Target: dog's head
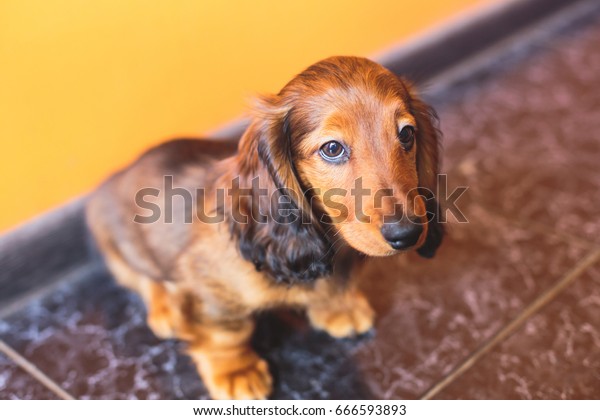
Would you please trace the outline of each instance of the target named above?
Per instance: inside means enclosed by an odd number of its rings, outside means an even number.
[[[327,235],[330,241],[342,240],[358,251],[371,256],[391,255],[402,250],[416,249],[422,256],[431,257],[441,242],[442,228],[436,221],[438,206],[433,195],[437,189],[439,138],[434,111],[417,97],[409,84],[378,64],[367,59],[354,57],[333,57],[314,64],[294,78],[276,95],[260,98],[255,119],[240,146],[242,152],[249,153],[256,147],[259,158],[277,187],[283,191],[297,207],[312,214],[312,223],[331,224],[331,229],[315,229],[315,235],[322,235],[328,230],[334,233]]]

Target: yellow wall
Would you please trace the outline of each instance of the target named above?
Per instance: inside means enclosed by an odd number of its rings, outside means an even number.
[[[368,55],[438,23],[467,8],[491,0],[402,0],[266,1],[171,0],[167,1],[133,0],[0,0],[0,166],[1,181],[0,231],[88,191],[113,170],[123,165],[148,146],[172,136],[201,133],[240,115],[252,93],[276,91],[294,74],[318,59],[339,54]]]

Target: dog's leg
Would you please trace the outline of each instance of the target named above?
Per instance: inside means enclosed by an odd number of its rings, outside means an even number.
[[[231,314],[236,309],[222,307],[212,300],[212,305],[203,302],[201,298],[188,291],[175,289],[170,291],[165,284],[153,282],[150,289],[148,305],[148,323],[157,336],[177,338],[187,343],[187,352],[194,362],[202,379],[212,398],[217,399],[266,399],[271,392],[272,382],[267,363],[258,356],[250,346],[250,340],[254,327],[254,321],[248,316],[239,315],[239,319],[231,320]],[[228,314],[226,321],[221,314]]]
[[[120,260],[110,260],[111,271],[119,273],[117,282],[139,293],[147,306],[147,324],[158,338],[177,338],[188,343],[187,353],[191,356],[211,396],[216,399],[266,399],[271,392],[272,382],[267,363],[258,356],[250,347],[250,339],[254,326],[252,318],[243,318],[237,322],[210,321],[202,311],[202,301],[191,293],[171,287],[169,283],[159,282],[145,277],[123,265],[119,264]],[[213,308],[217,313],[222,310]]]
[[[181,322],[179,318],[181,313],[179,309],[175,306],[173,300],[176,298],[168,291],[168,285],[159,282],[153,281],[146,285],[147,289],[146,295],[147,317],[147,324],[156,336],[162,339],[179,338],[178,326]]]
[[[163,339],[174,338],[176,326],[178,322],[177,318],[179,313],[174,306],[173,298],[169,292],[168,288],[168,284],[153,279],[131,268],[113,247],[105,245],[101,245],[106,263],[118,284],[135,292],[142,298],[147,310],[147,322],[150,328],[156,336]]]
[[[253,321],[249,318],[241,321],[198,325],[195,330],[199,333],[195,340],[190,342],[187,352],[195,362],[202,379],[212,398],[217,399],[266,399],[272,391],[272,381],[267,362],[262,359],[251,349],[249,341],[254,327]]]
[[[373,327],[374,318],[375,314],[369,303],[365,297],[360,291],[353,287],[345,288],[332,288],[324,284],[315,287],[315,295],[310,301],[307,307],[307,315],[313,327],[325,331],[334,337],[339,338],[353,336],[365,333]]]

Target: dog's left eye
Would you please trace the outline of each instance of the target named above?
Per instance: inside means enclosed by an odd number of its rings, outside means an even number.
[[[347,153],[346,150],[342,144],[336,141],[330,141],[323,145],[320,149],[320,155],[326,160],[330,162],[338,162],[345,158]]]
[[[414,141],[414,137],[415,131],[414,127],[406,124],[403,128],[398,131],[398,138],[404,150],[408,151],[412,148]]]

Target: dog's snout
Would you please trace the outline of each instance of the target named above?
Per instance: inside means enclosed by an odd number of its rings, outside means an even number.
[[[384,223],[381,229],[381,232],[384,238],[390,245],[393,249],[398,250],[404,249],[413,246],[418,242],[423,230],[422,224],[417,221],[403,221],[399,222]]]

